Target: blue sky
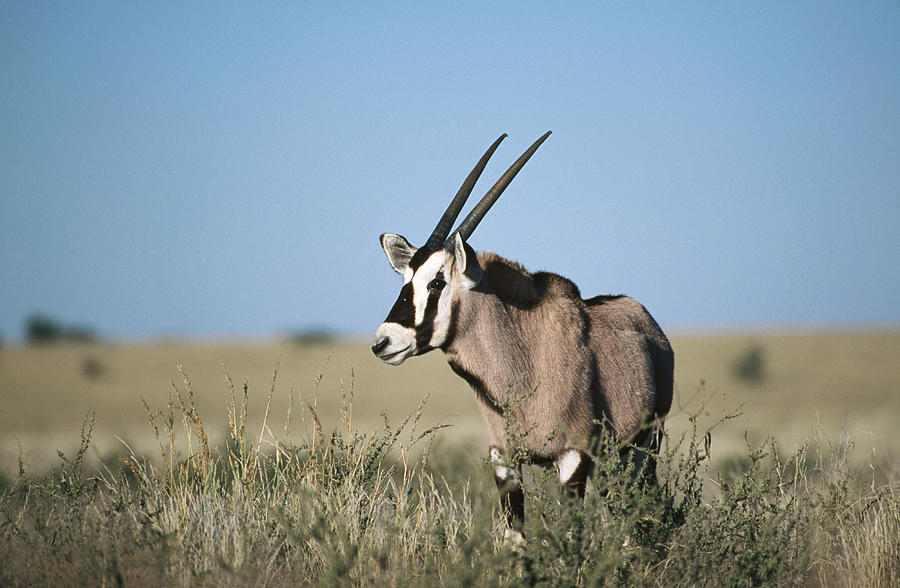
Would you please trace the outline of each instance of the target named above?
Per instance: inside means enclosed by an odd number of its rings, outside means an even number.
[[[864,2],[574,3],[563,8],[547,3],[265,3],[253,6],[221,3],[9,2],[0,11],[0,337],[17,340],[26,316],[39,311],[111,338],[264,336],[313,327],[366,335],[381,322],[400,288],[377,243],[380,232],[399,232],[420,245],[478,156],[502,131],[510,134],[487,169],[475,198],[536,138],[550,128],[553,133],[470,239],[474,248],[494,250],[531,268],[555,271],[577,281],[583,294],[628,293],[643,301],[665,328],[899,326],[900,317],[900,2]]]

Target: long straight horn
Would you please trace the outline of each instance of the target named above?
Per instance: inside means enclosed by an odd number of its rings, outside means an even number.
[[[508,136],[505,132],[490,146],[469,174],[437,225],[426,243],[425,247],[431,250],[437,250],[442,246],[467,199],[472,191],[489,160],[501,142]]]
[[[462,222],[456,232],[460,234],[463,240],[467,240],[485,215],[529,159],[552,132],[548,131],[536,141],[521,155],[494,185]]]

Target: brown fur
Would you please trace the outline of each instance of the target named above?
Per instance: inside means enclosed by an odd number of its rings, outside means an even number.
[[[473,385],[488,427],[491,445],[505,451],[509,435],[521,437],[522,443],[536,461],[555,459],[569,448],[587,449],[599,431],[597,423],[604,423],[620,440],[629,440],[653,417],[663,418],[671,405],[674,359],[668,340],[643,306],[628,297],[600,297],[584,301],[573,282],[550,272],[528,273],[521,265],[489,252],[477,255],[484,274],[480,285],[453,300],[454,336],[444,349],[451,367]]]

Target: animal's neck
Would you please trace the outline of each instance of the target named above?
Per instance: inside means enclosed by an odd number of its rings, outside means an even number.
[[[454,340],[444,349],[448,362],[457,374],[466,379],[476,392],[498,408],[509,405],[522,394],[526,394],[533,388],[532,377],[532,367],[528,361],[529,354],[522,336],[522,327],[511,314],[515,309],[509,309],[489,288],[470,292],[459,301]]]

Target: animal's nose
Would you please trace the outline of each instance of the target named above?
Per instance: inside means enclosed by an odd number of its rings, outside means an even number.
[[[378,340],[373,344],[371,348],[373,352],[376,356],[390,344],[390,339],[386,335]]]

